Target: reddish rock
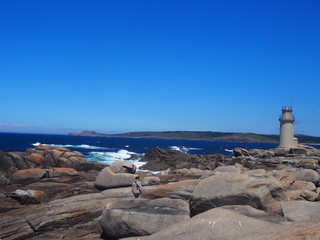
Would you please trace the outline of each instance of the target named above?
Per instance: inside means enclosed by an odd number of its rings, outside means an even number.
[[[35,148],[39,150],[44,150],[50,152],[54,150],[56,150],[64,152],[70,151],[69,149],[61,147],[56,147],[44,145],[39,145]]]
[[[57,177],[65,175],[70,176],[78,176],[79,174],[75,169],[71,168],[53,168],[50,172],[49,170],[49,175],[50,179],[52,177]]]
[[[47,200],[48,198],[48,197],[43,191],[39,190],[28,190],[26,191],[24,190],[19,189],[13,192],[9,195],[10,197],[11,198],[18,201],[19,203],[24,204],[32,204],[41,203]]]
[[[30,156],[29,160],[39,165],[43,163],[44,163],[44,157],[40,154],[36,153],[32,153],[31,155],[30,153]]]
[[[24,184],[28,184],[28,183],[40,181],[42,178],[46,177],[47,173],[47,170],[45,169],[35,168],[33,169],[28,169],[16,171],[11,177],[11,182],[15,183]]]

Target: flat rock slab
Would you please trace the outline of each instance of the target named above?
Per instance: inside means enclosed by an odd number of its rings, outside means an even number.
[[[93,194],[80,195],[68,198],[56,200],[50,202],[46,204],[37,205],[33,205],[23,208],[0,214],[0,224],[1,228],[0,235],[0,239],[25,239],[53,231],[56,229],[67,229],[74,226],[76,224],[89,222],[101,215],[103,207],[109,202],[118,200],[113,198],[109,198],[105,195],[101,193],[91,193]]]
[[[309,218],[316,217],[320,217],[320,202],[297,201],[287,201],[285,202],[281,202],[277,203],[281,208],[282,214],[286,220],[295,222],[305,220]]]
[[[244,239],[248,240],[257,234],[263,231],[271,231],[279,228],[283,225],[279,220],[269,216],[264,212],[248,206],[232,205],[234,206],[227,206],[216,208],[200,214],[186,221],[180,222],[149,236],[142,237],[126,238],[132,240],[178,240],[182,239],[185,240],[194,240],[198,239],[213,240],[233,240]],[[245,236],[245,238],[241,237]]]
[[[283,188],[281,182],[274,178],[257,178],[238,173],[231,173],[225,172],[223,173],[219,173],[203,180],[196,186],[190,203],[192,215],[198,214],[213,208],[228,205],[249,205],[258,209],[267,209],[275,200],[275,198],[282,197]]]
[[[105,206],[100,222],[104,235],[108,239],[117,239],[125,237],[150,235],[173,224],[186,220],[190,218],[189,204],[182,200],[176,199],[162,198],[154,200],[138,199],[121,201],[111,202]]]

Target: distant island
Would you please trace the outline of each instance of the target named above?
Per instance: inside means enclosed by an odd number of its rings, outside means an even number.
[[[98,133],[94,131],[86,130],[79,133],[77,132],[72,132],[68,135],[79,136],[84,136],[107,137],[116,137],[139,138],[152,138],[175,139],[203,140],[238,142],[264,142],[277,143],[279,139],[279,135],[271,134],[240,133],[228,132],[197,131],[172,131],[150,132],[132,132],[117,134],[108,134]],[[296,135],[300,143],[315,144],[320,144],[320,137],[317,137],[305,135]]]

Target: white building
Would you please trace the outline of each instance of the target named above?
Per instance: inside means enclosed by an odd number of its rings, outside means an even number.
[[[279,119],[280,123],[280,135],[279,148],[296,148],[298,145],[298,139],[294,137],[294,126],[293,124],[295,120],[293,115],[292,114],[292,107],[290,106],[286,106],[282,108],[282,114]]]

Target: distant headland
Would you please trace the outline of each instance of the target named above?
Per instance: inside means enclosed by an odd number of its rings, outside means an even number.
[[[279,135],[273,134],[263,134],[247,133],[225,132],[199,131],[165,131],[135,132],[131,132],[116,134],[106,134],[100,133],[93,131],[85,130],[79,133],[77,132],[70,132],[69,135],[78,136],[84,136],[107,137],[116,137],[139,138],[152,138],[175,139],[203,140],[219,141],[234,142],[266,142],[275,143],[279,141]],[[320,137],[317,137],[305,135],[298,135],[301,143],[320,144]]]

